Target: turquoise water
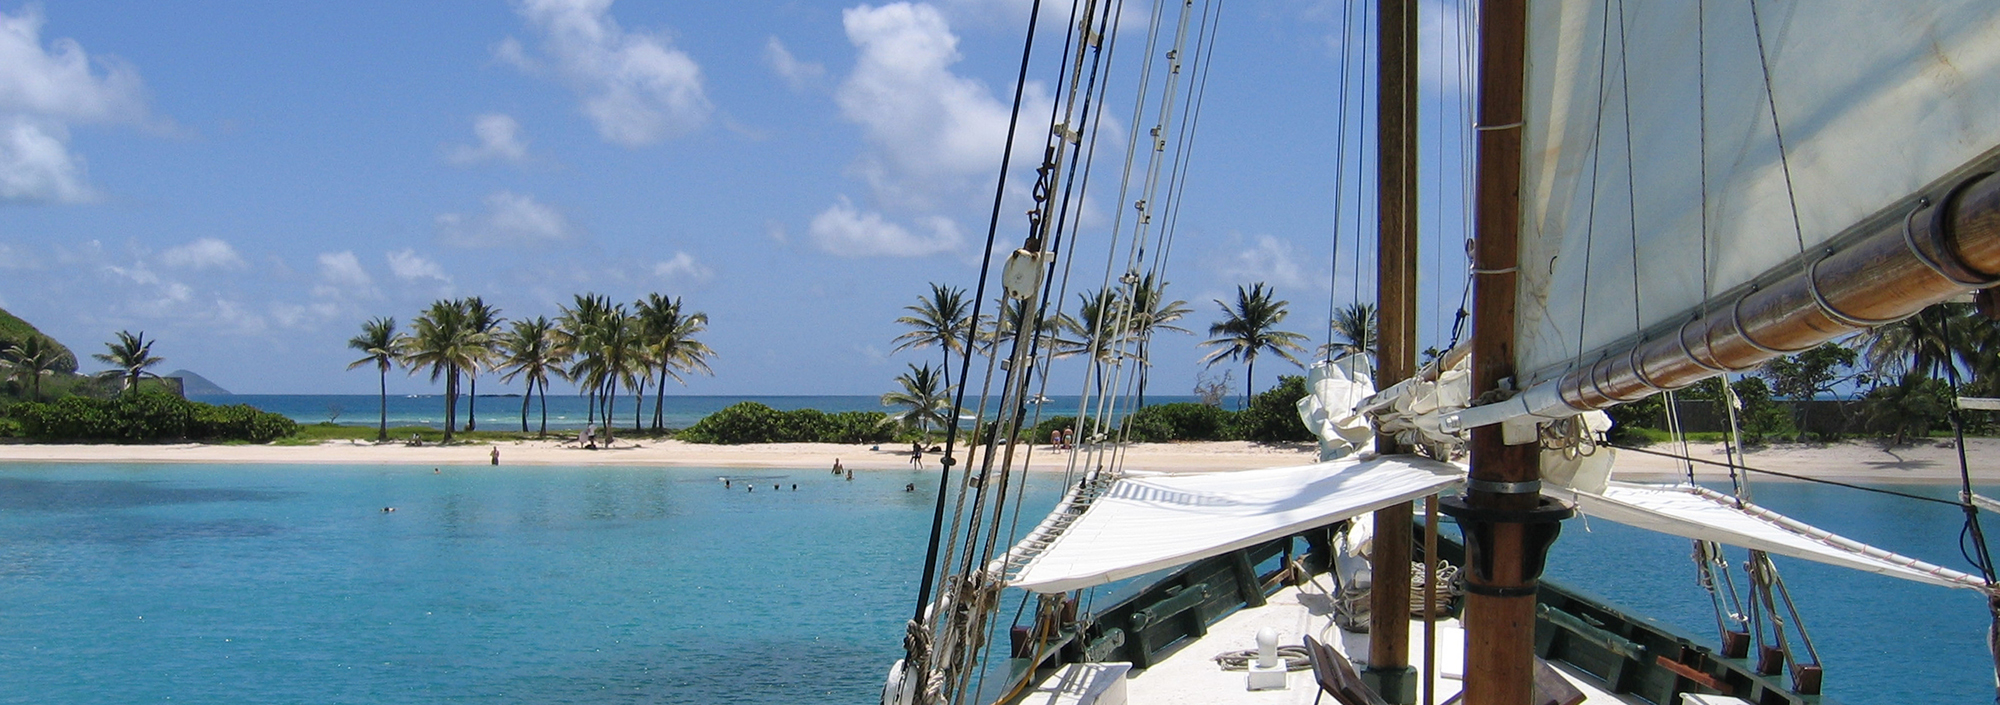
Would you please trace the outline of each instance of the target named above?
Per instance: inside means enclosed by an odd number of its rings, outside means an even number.
[[[309,424],[330,421],[345,425],[375,426],[381,419],[383,399],[376,395],[195,395],[192,399],[215,404],[246,404]],[[669,428],[685,428],[710,413],[742,401],[755,401],[780,410],[811,408],[829,412],[852,411],[886,411],[878,396],[856,395],[788,396],[706,396],[669,394],[663,400],[662,419]],[[486,430],[521,430],[523,397],[481,396],[475,400],[459,399],[458,417],[462,425],[468,411],[476,412],[478,428]],[[443,395],[392,395],[386,399],[388,423],[392,426],[442,426],[445,411]],[[587,398],[575,395],[551,394],[547,400],[549,429],[582,429],[587,417]],[[620,428],[634,427],[634,399],[629,395],[620,395],[613,419]],[[1055,396],[1042,408],[1047,415],[1075,415],[1077,396]],[[638,407],[640,425],[650,427],[655,399],[649,395]],[[529,407],[528,429],[540,429],[542,400],[538,395]],[[1148,395],[1148,404],[1195,401],[1195,397]]]
[[[851,483],[818,471],[541,468],[356,467],[0,464],[0,684],[0,702],[395,703],[872,703],[888,663],[897,657],[927,533],[935,476],[900,471],[859,473]],[[1983,607],[1976,595],[1784,561],[1783,567],[1827,662],[1828,693],[1843,703],[1991,702]],[[1712,641],[1712,618],[1688,567],[1686,543],[1594,521],[1569,523],[1550,574]],[[1878,544],[1954,566],[1957,525],[1952,509],[1813,486],[1765,485],[1758,492],[1763,503]],[[1049,507],[1058,489],[1047,483],[1030,491],[1030,506]],[[1943,497],[1947,488],[1916,488]]]
[[[723,490],[717,471],[559,468],[454,470],[435,476],[428,467],[375,467],[10,465],[0,472],[0,684],[0,701],[78,703],[198,702],[227,703],[711,703],[864,702],[876,697],[911,607],[931,509],[931,491],[903,492],[904,483],[934,486],[935,476],[898,472],[860,473],[851,483],[820,472],[732,471],[734,489]],[[1033,494],[1040,507],[1053,505],[1053,491]]]

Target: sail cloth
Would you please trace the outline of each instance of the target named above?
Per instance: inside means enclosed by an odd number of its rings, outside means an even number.
[[[1085,512],[1043,548],[1030,548],[1026,542],[1015,551],[1031,551],[1008,584],[1041,593],[1056,593],[1103,584],[1214,556],[1435,493],[1459,481],[1464,472],[1457,466],[1414,456],[1380,456],[1365,461],[1346,459],[1297,467],[1176,475],[1127,475],[1095,499]]]
[[[1735,499],[1704,488],[1637,484],[1612,481],[1602,493],[1551,490],[1551,494],[1573,501],[1580,513],[1656,532],[1731,545],[1939,586],[1987,591],[1984,581],[1978,577],[1917,560],[1842,537],[1746,502],[1739,508]]]
[[[1615,3],[1530,0],[1517,331],[1521,388],[1546,380],[1623,337],[1684,321],[1707,301],[1772,271],[1796,272],[1801,251],[1818,256],[1828,240],[1874,216],[1887,220],[1904,215],[1914,194],[1979,160],[2000,144],[2000,40],[2000,5],[1991,0],[1757,2],[1753,3]],[[1773,97],[1767,102],[1759,26]],[[1797,237],[1787,180],[1797,199]],[[1782,128],[1785,164],[1774,127]]]
[[[1297,402],[1296,407],[1302,422],[1319,440],[1319,460],[1325,461],[1372,449],[1375,432],[1364,415],[1356,410],[1361,402],[1373,394],[1372,367],[1368,354],[1358,353],[1344,356],[1337,360],[1316,362],[1309,370],[1306,383],[1309,393]]]

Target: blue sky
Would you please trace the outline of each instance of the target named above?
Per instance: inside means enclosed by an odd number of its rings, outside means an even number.
[[[904,363],[935,359],[931,352],[890,353],[896,317],[935,280],[969,288],[975,280],[1029,2],[1011,0],[873,4],[793,2],[651,3],[563,0],[409,3],[141,3],[84,1],[0,6],[0,304],[82,352],[94,352],[119,329],[145,330],[170,369],[186,367],[241,393],[372,393],[373,374],[346,371],[345,341],[371,315],[408,318],[436,297],[482,295],[509,316],[551,315],[575,293],[596,292],[627,301],[657,290],[710,314],[715,377],[689,380],[689,394],[871,394],[886,391]],[[1329,299],[1350,300],[1352,258],[1343,251],[1337,284],[1330,278],[1342,2],[1236,2],[1227,4],[1169,269],[1170,293],[1196,310],[1184,326],[1203,333],[1235,285],[1264,280],[1294,304],[1290,328],[1321,339]],[[1421,219],[1447,230],[1425,256],[1425,284],[1425,342],[1446,333],[1462,279],[1455,175],[1441,204],[1427,201]],[[1199,370],[1199,336],[1171,335],[1155,344],[1154,393],[1186,394]],[[1129,2],[1125,27],[1134,29],[1114,75],[1110,128],[1127,133],[1145,9]],[[1085,243],[1109,230],[1113,186],[1102,186],[1089,203]],[[1000,242],[1017,243],[1025,230],[1019,175],[1000,225]],[[1426,89],[1455,84],[1454,69],[1429,58]],[[1048,50],[1028,98],[1047,106]],[[429,392],[427,380],[395,374],[392,392]],[[1258,369],[1260,387],[1281,370],[1269,362]],[[1079,262],[1079,270],[1101,271],[1101,254]],[[1115,154],[1099,161],[1108,174],[1124,161]]]

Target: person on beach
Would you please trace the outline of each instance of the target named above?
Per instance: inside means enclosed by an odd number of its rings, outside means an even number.
[[[1050,444],[1053,450],[1062,448],[1063,442],[1063,434],[1061,429],[1052,429],[1050,436]]]
[[[922,469],[924,450],[920,442],[913,442],[911,454],[911,463],[917,469]]]
[[[491,465],[495,466],[499,465],[500,459],[500,452],[497,446],[496,446],[491,449],[490,457]]]
[[[1064,439],[1063,449],[1069,449],[1074,445],[1075,439],[1075,430],[1072,428],[1065,428],[1063,435],[1063,441]]]
[[[833,474],[838,475],[842,474],[844,468],[840,460],[837,457],[833,464],[832,469]]]

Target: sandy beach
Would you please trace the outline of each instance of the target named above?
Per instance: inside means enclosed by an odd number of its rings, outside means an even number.
[[[761,468],[825,468],[836,459],[856,470],[909,469],[908,450],[885,444],[879,451],[860,445],[796,443],[730,446],[644,440],[607,449],[584,450],[550,441],[516,441],[446,446],[421,446],[335,441],[312,446],[0,444],[0,462],[183,463],[486,465],[497,446],[506,465]],[[1958,476],[1957,453],[1948,443],[1934,441],[1890,450],[1876,443],[1859,441],[1824,445],[1775,444],[1750,451],[1744,463],[1751,467],[1830,480],[1882,484],[1955,482]],[[1266,444],[1243,442],[1136,443],[1124,448],[1126,469],[1173,472],[1250,469],[1309,463],[1313,457],[1310,444]],[[1684,466],[1676,459],[1623,450],[1618,457],[1616,478],[1637,481],[1668,481],[1686,476]],[[2000,439],[1970,439],[1967,452],[1976,482],[2000,483]],[[1061,470],[1067,455],[1044,445],[1034,447],[1029,468],[1036,470]],[[1721,443],[1692,444],[1690,456],[1720,462],[1725,458]],[[1703,479],[1726,480],[1724,467],[1696,465],[1697,475]],[[1662,443],[1647,450],[1671,452],[1679,448]],[[1756,481],[1786,481],[1775,476],[1752,474]],[[936,468],[937,455],[927,453],[925,467]]]

